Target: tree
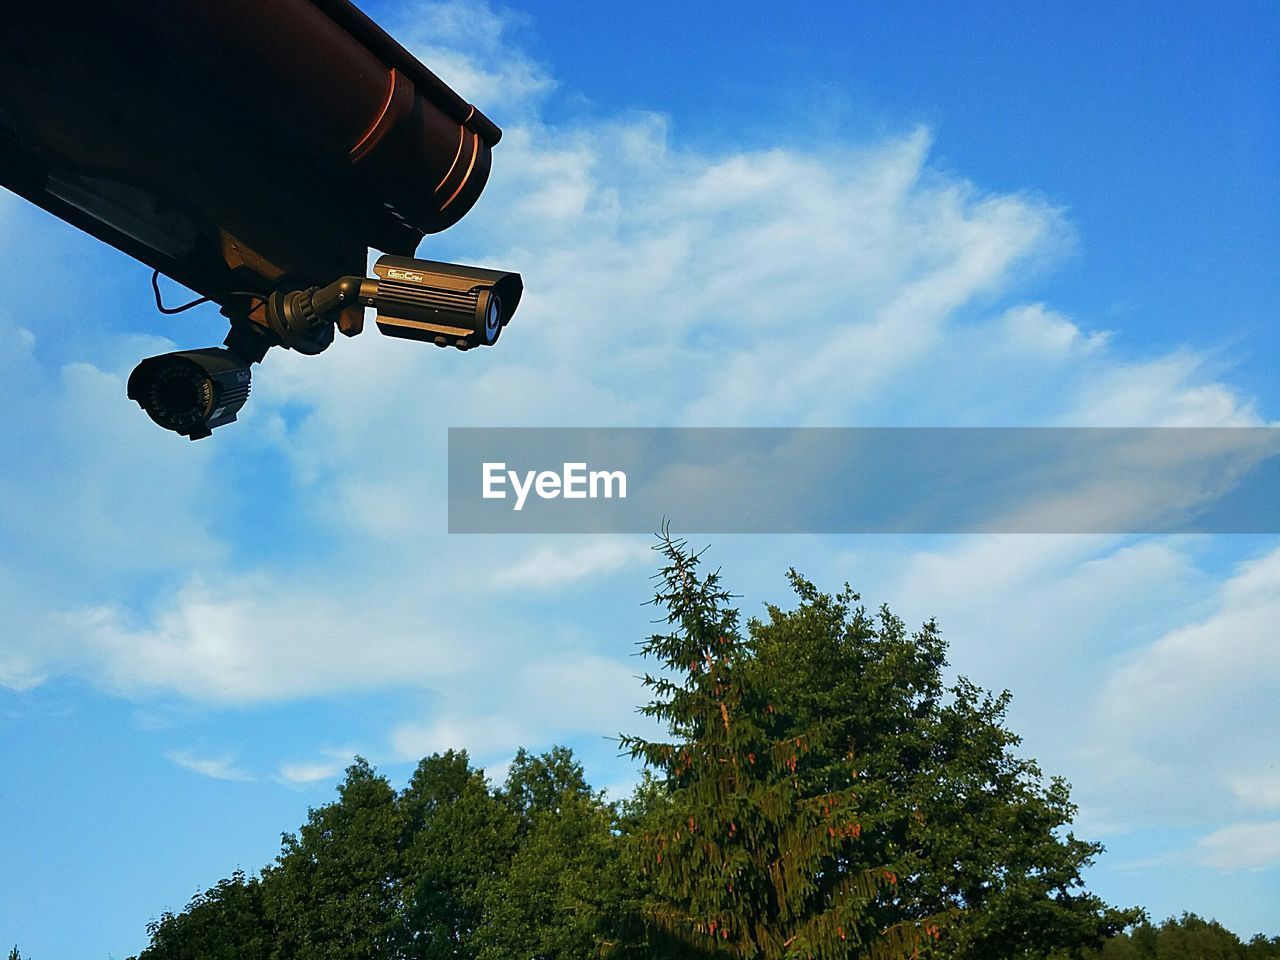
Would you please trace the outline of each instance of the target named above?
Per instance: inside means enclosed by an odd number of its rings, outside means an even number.
[[[619,802],[613,831],[620,842],[615,845],[616,855],[611,864],[611,886],[619,892],[613,935],[608,956],[612,960],[649,960],[656,957],[666,960],[706,960],[712,950],[703,938],[683,936],[654,924],[651,915],[657,890],[651,875],[652,851],[645,848],[644,836],[661,831],[661,825],[678,819],[678,813],[665,781],[655,777],[650,769],[645,768],[631,796]]]
[[[470,767],[466,751],[449,751],[423,759],[399,799],[404,831],[406,904],[403,956],[413,958],[464,958],[476,956],[475,932],[483,920],[485,888],[508,869],[517,846],[518,817],[508,806],[493,795],[482,772]]]
[[[643,678],[654,697],[642,712],[666,722],[674,740],[664,743],[623,735],[622,747],[660,773],[670,800],[649,818],[639,839],[642,861],[654,889],[648,913],[662,929],[693,944],[745,958],[905,956],[917,951],[920,933],[936,930],[931,922],[882,923],[877,906],[899,879],[891,864],[851,866],[847,851],[874,812],[851,786],[831,789],[808,772],[819,755],[823,770],[840,755],[849,763],[846,746],[833,738],[839,732],[818,717],[803,727],[786,715],[788,704],[777,699],[765,675],[751,665],[750,649],[739,633],[738,616],[716,573],[699,575],[699,557],[665,533],[659,546],[666,560],[654,600],[673,632],[651,636],[641,653],[660,662],[662,675]]]
[[[570,748],[554,744],[549,752],[539,755],[532,755],[523,748],[519,748],[509,768],[507,777],[499,795],[520,821],[523,828],[530,828],[539,814],[556,811],[566,797],[590,798],[596,795],[587,782],[583,768],[574,758]]]
[[[1157,927],[1149,923],[1139,925],[1126,934],[1111,939],[1098,950],[1088,952],[1089,960],[1280,960],[1280,936],[1269,939],[1258,933],[1246,945],[1233,933],[1214,921],[1204,919],[1193,913],[1183,913],[1180,918],[1169,918]]]
[[[551,958],[587,956],[619,940],[619,918],[629,914],[620,893],[628,879],[619,868],[613,809],[586,781],[583,771],[569,750],[558,746],[541,756],[518,751],[503,789],[494,791],[462,750],[425,757],[400,795],[360,757],[347,770],[337,801],[309,811],[308,820],[296,834],[285,834],[277,863],[252,880],[239,873],[148,926],[151,942],[139,960],[184,960],[203,956],[301,960],[336,957],[417,960],[523,955]]]
[[[508,869],[484,886],[484,921],[474,937],[480,960],[508,960],[514,956],[544,960],[573,960],[600,955],[618,942],[618,922],[627,913],[624,876],[616,869],[618,844],[614,834],[615,810],[587,782],[582,768],[567,748],[557,746],[538,757],[519,750],[499,796],[518,823],[519,842]]]
[[[357,757],[339,788],[339,801],[311,810],[298,835],[285,834],[277,864],[264,871],[263,884],[267,914],[274,927],[273,957],[294,960],[381,960],[392,955],[403,936],[403,822],[392,787],[364,759]]]
[[[242,871],[237,871],[211,889],[197,894],[179,915],[167,912],[147,926],[150,944],[139,956],[139,960],[266,960],[271,956],[273,932],[265,913],[261,885],[257,879],[248,879]]]
[[[1060,950],[1075,955],[1142,918],[1139,910],[1115,910],[1084,890],[1080,873],[1103,848],[1062,832],[1074,815],[1067,783],[1056,777],[1046,784],[1034,762],[1014,755],[1020,739],[1003,725],[1010,694],[993,695],[963,678],[945,685],[946,645],[932,620],[912,635],[886,607],[873,620],[849,588],[832,597],[791,570],[790,579],[800,603],[794,611],[768,606],[768,621],[752,620],[749,668],[769,689],[796,731],[827,720],[832,726],[832,742],[854,746],[855,765],[838,753],[812,754],[804,772],[811,790],[854,789],[869,811],[861,835],[845,850],[849,869],[892,861],[898,865],[899,884],[877,915],[885,923],[947,915],[946,937],[930,950],[932,956],[981,960],[1045,956]]]

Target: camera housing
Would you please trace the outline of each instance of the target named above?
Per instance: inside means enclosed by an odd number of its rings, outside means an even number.
[[[138,403],[157,425],[193,440],[208,437],[213,429],[235,421],[238,412],[249,397],[251,376],[248,362],[229,349],[208,348],[166,354],[145,359],[135,368],[128,380],[127,395]]]
[[[383,256],[375,263],[374,272],[378,279],[375,303],[378,329],[385,335],[434,343],[440,347],[452,346],[463,350],[478,346],[493,346],[514,313],[524,289],[520,274],[397,256]]]

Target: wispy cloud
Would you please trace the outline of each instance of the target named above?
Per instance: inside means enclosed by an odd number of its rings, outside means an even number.
[[[466,750],[473,759],[507,757],[520,745],[529,739],[530,730],[509,716],[478,711],[468,716],[444,715],[425,723],[402,723],[390,732],[391,747],[401,759],[412,760],[449,750]]]
[[[301,785],[332,779],[344,770],[344,763],[336,761],[304,761],[282,764],[279,769],[279,778],[288,784]]]
[[[1199,862],[1223,871],[1258,871],[1280,866],[1280,820],[1267,822],[1235,824],[1213,832],[1199,841],[1196,848],[1196,856]]]
[[[216,757],[202,757],[189,750],[169,752],[166,757],[181,768],[215,779],[231,781],[248,781],[254,778],[235,764],[234,756],[229,754]]]
[[[486,2],[465,2],[446,0],[442,2],[422,2],[399,5],[391,11],[387,23],[391,33],[447,83],[470,101],[491,112],[519,109],[539,100],[554,88],[555,81],[545,68],[524,53],[518,40],[519,32],[532,26],[532,18],[507,9],[500,15]]]
[[[622,538],[608,538],[574,546],[542,545],[532,550],[522,559],[509,566],[495,571],[494,578],[497,585],[538,589],[559,587],[585,579],[611,573],[652,560],[653,552],[649,545]]]
[[[580,739],[597,740],[624,730],[633,732],[651,722],[638,717],[635,708],[646,699],[636,664],[582,652],[570,656],[526,657],[513,676],[504,677],[484,698],[456,694],[443,698],[444,704],[430,721],[402,723],[390,732],[391,749],[402,759],[414,759],[451,748],[464,748],[485,762],[498,762],[522,746],[533,748]]]
[[[1268,809],[1280,809],[1280,771],[1275,770],[1280,763],[1280,756],[1269,763],[1270,769],[1263,772],[1246,774],[1232,779],[1230,783],[1231,788],[1241,805],[1247,808]]]
[[[1220,587],[1211,609],[1116,658],[1096,697],[1090,733],[1095,784],[1107,783],[1104,802],[1113,812],[1125,808],[1146,822],[1170,824],[1200,821],[1235,809],[1264,808],[1275,798],[1274,770],[1280,759],[1274,732],[1280,728],[1280,651],[1273,640],[1280,613],[1280,548],[1242,563]]]
[[[293,786],[304,786],[322,781],[333,780],[341,774],[357,755],[368,756],[369,751],[355,746],[335,747],[330,746],[316,749],[311,757],[283,762],[278,767],[276,777],[277,781]]]

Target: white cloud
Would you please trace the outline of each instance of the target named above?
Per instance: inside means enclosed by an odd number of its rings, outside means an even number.
[[[1105,348],[1111,337],[1109,332],[1084,333],[1072,320],[1040,303],[1030,303],[1009,309],[999,319],[1000,330],[994,333],[1000,343],[1010,350],[1040,358],[1051,358],[1089,354]]]
[[[345,764],[341,762],[329,761],[303,761],[282,764],[279,769],[279,777],[285,782],[296,785],[303,785],[334,778],[344,770]]]
[[[1096,662],[1157,634],[1160,624],[1174,625],[1191,612],[1187,599],[1205,584],[1192,559],[1178,541],[1168,539],[1133,542],[1126,538],[1081,535],[1059,536],[1002,535],[962,538],[928,550],[908,548],[877,557],[866,551],[850,555],[846,562],[855,569],[879,563],[881,570],[874,581],[878,594],[887,598],[895,610],[919,617],[936,616],[955,646],[961,672],[977,668],[997,674],[985,682],[994,684],[1002,673],[1028,674],[1033,665]],[[1040,681],[1045,687],[1064,681],[1060,670],[1046,670]],[[1135,623],[1138,610],[1146,619]]]
[[[119,607],[105,607],[63,616],[62,637],[97,680],[129,695],[171,690],[201,702],[244,703],[311,696],[337,690],[372,689],[388,685],[432,684],[475,662],[476,648],[461,643],[451,627],[441,627],[425,595],[420,608],[366,595],[353,604],[345,595],[306,585],[297,590],[264,574],[191,581],[170,597],[162,597],[157,614],[140,624]]]
[[[1121,810],[1150,823],[1187,824],[1237,809],[1265,807],[1274,797],[1274,773],[1280,758],[1275,732],[1280,726],[1280,651],[1273,640],[1280,612],[1280,548],[1244,563],[1220,587],[1213,608],[1145,643],[1114,663],[1093,701],[1091,723],[1083,733],[1089,745],[1091,792],[1098,805],[1117,818]]]
[[[524,698],[534,704],[533,711],[539,722],[554,736],[560,731],[589,731],[610,734],[636,722],[636,707],[647,699],[638,676],[638,664],[583,653],[569,658],[530,662],[522,672],[520,687]]]
[[[510,675],[495,676],[485,698],[448,695],[433,720],[398,725],[390,732],[391,747],[402,759],[413,759],[452,748],[466,748],[473,758],[495,763],[522,746],[536,748],[571,739],[598,738],[651,725],[636,714],[636,707],[647,699],[635,664],[583,652],[572,656],[543,659],[528,656]]]
[[[1199,862],[1223,871],[1258,871],[1280,866],[1280,820],[1260,823],[1244,823],[1232,825],[1213,832],[1199,841],[1196,848],[1196,856]]]
[[[216,757],[202,757],[189,750],[169,752],[167,757],[181,768],[215,779],[231,781],[244,781],[253,780],[252,776],[236,766],[233,756],[227,755]]]
[[[1241,805],[1247,808],[1280,809],[1280,772],[1272,770],[1263,773],[1252,773],[1239,776],[1231,780],[1230,787]]]
[[[1150,360],[1122,363],[1110,361],[1100,365],[1088,383],[1084,384],[1062,418],[1063,423],[1082,426],[1214,426],[1231,427],[1264,425],[1252,399],[1213,379],[1211,359],[1184,350]]]
[[[485,2],[470,3],[448,0],[444,2],[414,3],[392,11],[386,25],[390,33],[465,99],[489,113],[522,107],[541,98],[553,88],[554,82],[542,67],[522,52],[514,36],[532,25],[532,21],[507,10],[500,16]]]
[[[1189,729],[1204,729],[1205,711],[1218,711],[1225,705],[1249,700],[1250,694],[1280,686],[1280,645],[1275,644],[1275,624],[1280,621],[1280,549],[1245,564],[1221,588],[1218,611],[1206,619],[1172,631],[1144,649],[1114,673],[1102,695],[1102,705],[1108,718],[1136,731],[1181,733]]]
[[[638,543],[631,539],[607,538],[565,548],[550,544],[539,546],[513,564],[495,571],[494,581],[498,586],[525,587],[539,589],[559,587],[588,578],[602,575],[652,560],[654,555],[649,545]]]
[[[305,786],[322,781],[333,780],[341,774],[357,755],[366,755],[367,751],[355,746],[348,745],[343,747],[325,747],[315,750],[310,758],[282,762],[278,765],[276,777],[277,781],[293,786]]]
[[[466,750],[472,758],[488,758],[511,755],[517,746],[529,739],[530,731],[523,725],[513,721],[512,717],[478,712],[469,716],[444,715],[426,723],[404,723],[394,728],[390,735],[391,745],[396,754],[403,759],[415,760],[436,753],[442,753],[448,750]]]

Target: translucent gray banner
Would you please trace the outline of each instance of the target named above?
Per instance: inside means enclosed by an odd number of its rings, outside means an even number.
[[[450,428],[448,444],[448,505],[450,533],[651,533],[666,519],[683,533],[1280,533],[1280,428]]]

